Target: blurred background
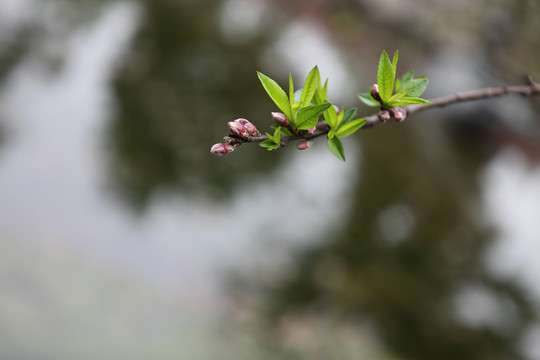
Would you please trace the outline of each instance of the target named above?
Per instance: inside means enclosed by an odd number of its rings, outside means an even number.
[[[523,83],[525,73],[540,81],[540,5],[537,0],[383,1],[354,0],[314,1],[254,0],[0,0],[0,359],[460,359],[540,359],[540,98],[510,97],[418,113],[402,124],[387,123],[345,139],[347,163],[334,159],[321,140],[303,153],[291,146],[271,153],[253,145],[218,159],[208,149],[227,133],[227,122],[245,116],[263,131],[270,125],[273,106],[255,76],[258,69],[284,85],[290,70],[299,85],[315,64],[329,80],[329,99],[345,107],[358,106],[360,114],[373,114],[355,98],[375,81],[379,52],[400,50],[398,76],[410,68],[430,79],[426,99],[481,87]]]

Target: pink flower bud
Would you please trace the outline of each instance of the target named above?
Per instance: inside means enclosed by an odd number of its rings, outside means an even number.
[[[220,156],[222,156],[228,153],[229,151],[227,144],[219,143],[212,145],[210,152],[215,155]]]
[[[313,127],[309,129],[307,129],[307,133],[310,135],[313,135],[314,131],[315,133],[316,127],[317,126]]]
[[[392,107],[394,108],[390,108],[389,110],[392,116],[399,122],[401,122],[405,120],[406,116],[406,110],[401,107]]]
[[[242,120],[240,119],[233,121],[228,123],[228,124],[231,134],[244,138],[248,137],[248,132],[245,127],[239,120]]]
[[[378,84],[373,84],[371,90],[371,95],[376,101],[381,102],[382,100],[379,93]]]
[[[234,121],[239,123],[243,125],[247,124],[245,123],[249,123],[249,121],[247,119],[241,118],[239,118],[235,120]]]
[[[339,115],[340,111],[340,109],[335,105],[333,105],[334,108],[336,112],[336,115]]]
[[[390,111],[384,110],[379,112],[378,116],[381,122],[388,122],[386,121],[390,120],[391,116],[389,112]]]
[[[250,136],[259,136],[260,134],[256,127],[250,122],[248,120],[244,125],[244,127]]]
[[[297,144],[296,146],[298,150],[305,150],[309,148],[313,144],[313,140],[309,139],[311,140],[303,140],[298,143]]]
[[[273,118],[278,125],[286,127],[289,126],[289,122],[285,115],[283,113],[277,112],[272,112],[271,114]]]

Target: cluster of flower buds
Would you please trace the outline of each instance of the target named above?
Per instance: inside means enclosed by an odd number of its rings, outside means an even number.
[[[215,155],[222,156],[228,153],[233,151],[240,146],[242,142],[239,138],[248,140],[251,137],[261,136],[260,132],[257,129],[252,123],[245,119],[240,118],[235,120],[228,123],[231,135],[224,137],[225,143],[220,143],[214,144],[211,148],[210,152]]]
[[[393,107],[389,109],[389,111],[393,118],[395,118],[398,122],[402,122],[405,120],[407,113],[405,109],[401,107],[397,106],[398,107]]]
[[[272,112],[271,115],[274,120],[278,126],[288,127],[290,125],[288,120],[284,113],[277,112]]]
[[[259,136],[261,135],[257,129],[252,123],[245,119],[240,118],[235,120],[228,123],[231,134],[242,138],[246,139],[252,136]]]
[[[405,109],[401,107],[397,106],[398,107],[393,107],[387,110],[382,110],[378,113],[378,117],[380,121],[384,123],[386,122],[392,118],[399,122],[403,122],[405,120],[407,113]]]
[[[373,98],[374,99],[379,102],[382,103],[382,98],[381,98],[379,93],[378,84],[373,84],[371,90],[371,95]]]

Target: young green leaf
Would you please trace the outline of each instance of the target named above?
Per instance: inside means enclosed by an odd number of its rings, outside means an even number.
[[[351,121],[340,126],[337,131],[336,134],[338,136],[345,137],[352,134],[358,130],[366,123],[366,119],[357,119],[352,121]]]
[[[405,74],[404,73],[400,79],[400,82],[403,83],[408,81],[412,79],[413,79],[414,75],[414,71],[413,70],[409,70]]]
[[[394,72],[394,74],[396,74],[398,58],[398,51],[397,49],[393,57],[392,64]]]
[[[280,127],[279,125],[272,125],[271,128],[273,128],[275,131],[279,126],[280,130],[281,136],[289,136],[294,135],[288,129],[284,127]]]
[[[422,78],[412,79],[401,83],[400,88],[400,92],[405,92],[408,97],[418,97],[422,95],[425,91],[427,87],[428,83],[428,79]]]
[[[321,104],[325,102],[326,100],[327,92],[327,88],[328,78],[325,82],[324,86],[319,86],[316,91],[313,100],[314,104]]]
[[[274,133],[273,140],[276,145],[280,145],[281,139],[281,127],[279,127],[275,129]]]
[[[348,109],[344,114],[343,119],[341,122],[341,126],[349,122],[356,117],[357,113],[357,109],[355,108],[350,108],[352,109]]]
[[[389,106],[393,107],[396,106],[400,106],[418,104],[432,104],[429,101],[421,98],[415,97],[404,97],[400,99],[399,99],[389,102]]]
[[[307,78],[304,86],[302,92],[300,100],[302,106],[309,105],[312,100],[318,85],[320,81],[320,77],[318,68],[316,65],[310,72]]]
[[[295,102],[294,99],[294,87],[293,82],[292,75],[293,74],[289,73],[289,100],[291,108],[291,110]]]
[[[343,144],[342,143],[338,136],[334,136],[334,137],[328,139],[327,146],[331,153],[339,159],[343,161],[345,161],[345,157]]]
[[[336,128],[339,128],[340,125],[344,116],[344,109],[342,108],[337,115],[337,121]]]
[[[319,116],[325,112],[331,105],[328,101],[327,103],[316,105],[309,105],[305,107],[300,108],[297,113],[295,121],[295,125],[297,129],[302,129],[306,130],[316,126]]]
[[[292,119],[293,115],[291,107],[289,100],[287,96],[281,87],[273,80],[267,76],[260,72],[257,72],[259,78],[264,88],[270,97],[282,112],[286,115],[288,119]]]
[[[362,102],[368,106],[375,107],[379,107],[380,105],[380,103],[374,99],[373,98],[370,93],[362,93],[358,94],[358,97]]]
[[[337,115],[335,110],[332,105],[332,107],[329,107],[324,113],[324,118],[327,123],[330,127],[332,129],[333,129],[337,128],[338,122]]]
[[[276,149],[278,147],[270,138],[259,143],[259,147],[260,146],[267,149],[269,151]]]
[[[392,95],[394,84],[395,74],[393,66],[386,52],[387,51],[383,51],[380,57],[377,75],[377,80],[379,93],[383,101],[384,102],[388,101]]]
[[[274,143],[274,139],[273,135],[268,133],[269,132],[265,132],[265,134],[268,138],[270,140]]]

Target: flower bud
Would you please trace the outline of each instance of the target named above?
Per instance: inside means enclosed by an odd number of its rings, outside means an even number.
[[[244,125],[248,123],[250,122],[246,119],[242,118],[239,118],[235,120],[234,121],[239,123],[243,125]]]
[[[273,118],[278,125],[286,127],[289,126],[289,122],[285,115],[285,114],[278,112],[272,112],[271,114]]]
[[[239,120],[242,120],[240,119],[233,121],[228,123],[228,124],[231,134],[244,138],[249,137],[248,132],[245,127]]]
[[[388,122],[386,121],[390,120],[391,116],[388,110],[383,110],[378,113],[379,120],[384,123],[384,122]]]
[[[406,116],[406,110],[401,107],[397,106],[399,107],[394,107],[389,109],[390,112],[393,117],[399,122],[401,122],[405,120]]]
[[[339,115],[340,111],[339,107],[338,107],[335,105],[333,105],[334,108],[336,112],[336,115]]]
[[[229,151],[227,144],[221,143],[217,143],[212,146],[210,152],[215,155],[218,156],[222,156],[228,153]]]
[[[307,129],[307,132],[309,135],[313,135],[314,131],[315,133],[316,127],[315,125],[314,127],[313,127],[309,129]]]
[[[250,122],[248,120],[244,125],[244,127],[249,135],[252,136],[259,136],[260,134],[256,127]]]
[[[311,140],[303,140],[298,143],[297,144],[296,146],[298,150],[305,150],[309,148],[313,144],[313,140],[309,139]]]
[[[379,102],[382,102],[382,100],[379,93],[378,84],[373,84],[371,90],[371,95],[373,98],[374,99]]]

